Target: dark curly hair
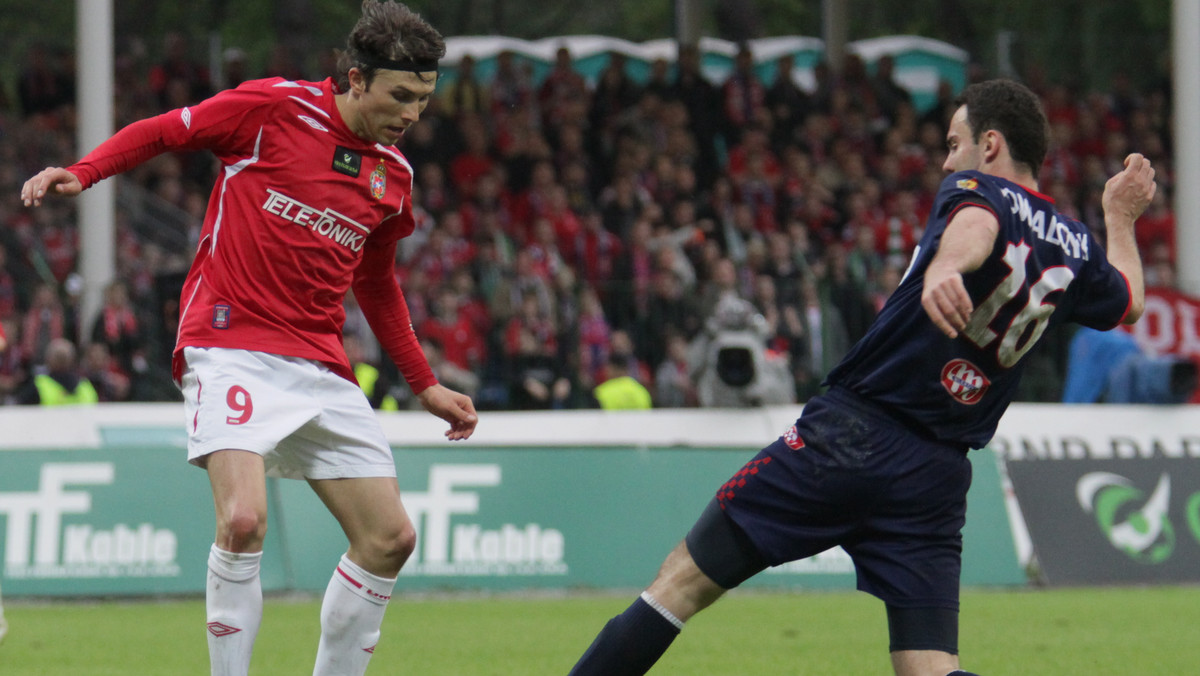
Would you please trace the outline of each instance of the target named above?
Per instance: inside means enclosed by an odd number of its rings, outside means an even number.
[[[390,0],[363,0],[362,15],[348,36],[345,50],[340,52],[338,61],[339,85],[344,92],[349,88],[348,73],[351,68],[357,68],[363,73],[368,89],[378,68],[367,63],[377,60],[410,60],[417,61],[436,60],[445,56],[445,45],[442,35],[420,16],[404,5]]]
[[[974,141],[978,142],[982,133],[988,130],[995,130],[1004,136],[1014,162],[1027,166],[1035,180],[1047,154],[1049,131],[1048,122],[1039,98],[1027,87],[1010,79],[994,79],[970,85],[956,98],[955,105],[967,107],[967,121]]]

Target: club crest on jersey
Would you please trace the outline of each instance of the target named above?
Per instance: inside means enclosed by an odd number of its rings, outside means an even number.
[[[962,404],[971,405],[978,403],[992,384],[982,370],[970,362],[963,359],[954,359],[945,365],[941,374],[941,381],[943,386],[952,397]]]
[[[956,185],[959,189],[976,190],[979,184],[977,180],[973,178],[965,178],[957,181]]]
[[[386,191],[386,167],[381,158],[380,162],[372,173],[370,179],[370,188],[372,196],[378,200],[382,200]]]
[[[785,432],[782,438],[785,444],[790,448],[794,450],[798,450],[805,447],[805,443],[798,433],[796,426],[793,423]]]

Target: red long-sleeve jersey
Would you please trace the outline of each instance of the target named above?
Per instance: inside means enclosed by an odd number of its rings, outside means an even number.
[[[236,348],[318,360],[353,381],[353,374],[341,343],[345,294],[352,287],[370,325],[416,393],[437,382],[413,333],[408,309],[393,270],[396,243],[415,228],[410,205],[413,171],[398,149],[362,140],[350,130],[337,111],[333,81],[297,82],[275,78],[248,82],[202,102],[129,125],[70,168],[86,187],[166,151],[208,149],[223,165],[210,199],[197,252],[184,285],[174,367],[177,379],[181,373],[184,346]]]

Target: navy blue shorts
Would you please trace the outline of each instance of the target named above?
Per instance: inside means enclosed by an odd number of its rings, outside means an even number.
[[[859,588],[899,608],[958,608],[962,537],[971,467],[964,448],[925,438],[874,405],[845,390],[835,389],[808,402],[792,430],[764,449],[717,492],[716,501],[744,532],[770,566],[805,558],[839,545],[853,558]]]

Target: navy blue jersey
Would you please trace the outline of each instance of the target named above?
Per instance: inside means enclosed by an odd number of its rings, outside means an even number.
[[[846,388],[881,405],[940,440],[980,448],[991,439],[1000,418],[1014,396],[1027,354],[1049,325],[1070,321],[1106,331],[1122,322],[1132,298],[1126,277],[1108,263],[1106,254],[1085,225],[1056,212],[1052,199],[1003,179],[973,171],[951,174],[941,185],[924,233],[904,278],[866,334],[826,379],[826,384]],[[980,269],[962,276],[975,308],[966,328],[954,339],[947,338],[931,321],[921,305],[924,275],[937,250],[946,226],[958,209],[970,205],[989,209],[1000,223],[994,250]]]

